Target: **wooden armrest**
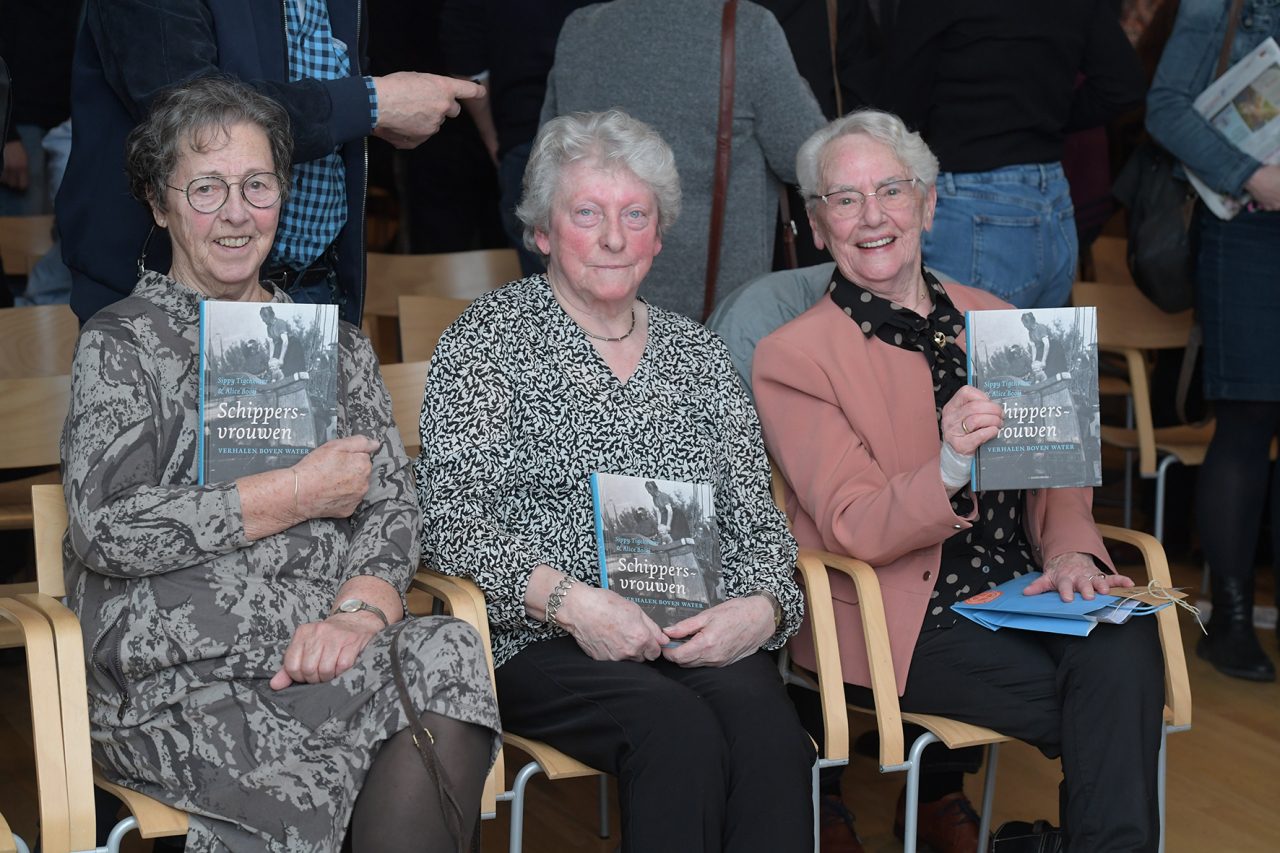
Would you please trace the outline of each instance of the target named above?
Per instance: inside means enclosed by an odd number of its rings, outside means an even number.
[[[0,619],[16,625],[20,632],[26,652],[37,784],[37,795],[44,849],[83,849],[86,845],[71,846],[67,779],[63,745],[56,653],[52,629],[40,613],[17,599],[0,598]],[[88,847],[94,847],[90,836]]]
[[[836,761],[847,761],[849,756],[848,712],[846,706],[841,663],[829,582],[825,565],[815,554],[806,551],[801,553],[797,561],[797,569],[802,579],[814,643],[817,675],[817,689],[820,696],[824,730],[824,758]]]
[[[441,574],[431,569],[422,568],[417,572],[411,583],[412,587],[427,593],[444,602],[446,608],[451,615],[472,625],[480,635],[492,684],[496,685],[496,681],[488,621],[483,595],[475,584],[466,579]],[[481,801],[481,814],[491,815],[496,813],[497,796],[505,787],[505,772],[504,757],[500,749],[495,763],[486,780]]]
[[[876,705],[875,712],[880,738],[880,763],[882,767],[900,766],[904,759],[902,720],[885,615],[878,579],[873,568],[863,561],[831,553],[809,549],[800,549],[800,562],[817,561],[829,569],[843,573],[851,578],[857,592],[868,659],[872,690]],[[843,694],[843,682],[839,686]]]
[[[1169,606],[1153,615],[1157,622],[1165,665],[1166,700],[1171,724],[1176,729],[1190,728],[1192,720],[1192,700],[1188,674],[1178,618],[1178,606]],[[1146,533],[1109,525],[1098,525],[1098,530],[1104,539],[1125,543],[1135,547],[1140,551],[1146,571],[1146,579],[1171,588],[1172,583],[1165,552],[1158,540]]]

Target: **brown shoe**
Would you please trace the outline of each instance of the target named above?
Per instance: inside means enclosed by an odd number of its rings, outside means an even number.
[[[926,844],[936,853],[976,853],[980,847],[978,843],[980,823],[978,815],[962,791],[956,791],[930,803],[920,803],[918,809],[918,844]],[[904,839],[906,791],[904,787],[898,799],[893,833],[899,839]]]
[[[838,795],[823,795],[820,799],[819,843],[821,853],[864,853],[864,849],[855,831],[854,817]]]

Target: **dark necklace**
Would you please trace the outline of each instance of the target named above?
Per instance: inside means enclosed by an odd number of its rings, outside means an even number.
[[[629,329],[622,335],[614,337],[601,336],[593,333],[575,320],[580,329],[590,338],[604,342],[616,342],[621,341],[629,337],[634,331],[636,327],[636,313],[634,303],[631,307],[631,321]]]

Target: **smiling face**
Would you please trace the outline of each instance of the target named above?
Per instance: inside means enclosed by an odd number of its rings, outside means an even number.
[[[169,276],[215,299],[250,300],[258,291],[258,273],[274,241],[280,208],[279,202],[266,209],[255,208],[244,200],[238,181],[256,173],[276,171],[266,134],[256,125],[242,123],[229,126],[225,135],[219,130],[200,133],[198,140],[205,151],[197,151],[189,144],[184,144],[176,168],[166,183],[180,189],[167,189],[167,211],[161,211],[153,204],[153,215],[158,225],[169,230],[173,251],[173,261]],[[185,188],[195,177],[220,176],[232,184],[227,200],[219,210],[202,214],[193,209],[185,197]]]
[[[915,202],[900,210],[884,211],[878,198],[868,198],[859,213],[847,219],[835,218],[824,201],[818,200],[808,212],[818,248],[828,248],[844,277],[881,296],[904,304],[915,299],[920,281],[922,231],[931,228],[937,194],[933,187],[924,189],[917,184],[911,191],[916,198]],[[865,134],[841,136],[827,146],[822,158],[820,191],[826,194],[843,188],[870,194],[889,182],[913,177],[888,146]]]
[[[591,162],[578,161],[562,168],[560,186],[550,210],[548,230],[535,229],[535,240],[539,249],[548,256],[548,276],[564,296],[583,308],[606,308],[630,304],[662,245],[658,230],[659,211],[653,191],[627,168],[602,169]]]

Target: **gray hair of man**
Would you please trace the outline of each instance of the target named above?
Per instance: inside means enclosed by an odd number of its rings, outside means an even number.
[[[235,79],[224,75],[215,75],[195,79],[170,87],[157,96],[146,119],[132,130],[125,141],[125,167],[131,193],[135,198],[164,212],[168,210],[166,189],[184,151],[206,152],[224,144],[233,126],[243,123],[258,126],[266,135],[273,161],[273,171],[281,178],[281,205],[287,199],[291,164],[292,139],[288,114],[278,103]]]
[[[673,225],[681,210],[681,188],[673,150],[652,127],[620,110],[612,109],[601,112],[576,112],[556,117],[542,126],[535,140],[523,178],[523,192],[516,214],[524,226],[524,244],[530,251],[542,254],[535,241],[535,231],[549,231],[552,208],[561,185],[563,168],[571,164],[584,161],[606,170],[624,167],[653,191],[658,207],[658,233],[663,234]]]
[[[832,121],[809,137],[801,146],[797,154],[797,177],[807,208],[813,209],[819,195],[829,189],[820,186],[823,162],[827,146],[840,137],[859,134],[867,136],[887,146],[907,169],[911,176],[919,180],[926,188],[935,185],[939,169],[938,160],[919,134],[910,131],[897,115],[879,110],[863,109]]]

